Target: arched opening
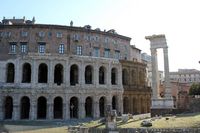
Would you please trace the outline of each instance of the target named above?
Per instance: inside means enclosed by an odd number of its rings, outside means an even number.
[[[116,96],[113,96],[112,99],[112,109],[115,110],[116,110],[116,103],[117,105],[116,99],[117,101]]]
[[[105,115],[105,98],[103,97],[101,97],[99,101],[99,107],[100,113],[100,117],[104,117]]]
[[[128,85],[128,79],[129,79],[128,75],[128,71],[125,69],[123,69],[122,72],[122,81],[123,85]]]
[[[129,112],[129,102],[128,97],[124,97],[123,102],[123,104],[124,114],[128,114]]]
[[[54,100],[54,119],[62,119],[63,117],[63,101],[61,97],[56,97]]]
[[[46,119],[47,107],[47,102],[46,98],[42,96],[43,97],[39,97],[37,103],[37,118],[40,119]]]
[[[76,97],[72,97],[70,100],[70,118],[78,118],[78,98]]]
[[[38,76],[38,83],[47,83],[48,75],[48,68],[46,64],[43,63],[39,65]]]
[[[20,118],[23,119],[29,119],[30,104],[30,99],[26,96],[25,96],[23,97],[22,97],[21,102],[21,106],[20,113],[21,111],[20,115],[21,113]]]
[[[7,77],[6,82],[9,83],[14,83],[15,71],[15,67],[13,63],[8,63],[7,66],[7,75],[6,73]]]
[[[22,80],[22,83],[30,83],[31,81],[31,65],[29,63],[25,63],[23,66]]]
[[[99,84],[105,84],[105,72],[106,74],[105,69],[103,66],[99,68]]]
[[[133,114],[137,114],[137,107],[136,102],[136,98],[133,98]]]
[[[4,118],[7,119],[12,119],[13,105],[13,101],[12,97],[8,96],[5,98],[4,107],[5,111],[4,109],[5,112],[3,113],[5,114]]]
[[[54,69],[54,83],[58,84],[56,85],[61,85],[63,82],[63,66],[61,64],[57,64]]]
[[[85,103],[85,107],[86,117],[92,117],[92,109],[93,107],[92,102],[92,98],[91,97],[87,97]]]
[[[71,66],[70,71],[70,85],[74,85],[78,84],[78,66],[74,64],[74,65]]]
[[[145,113],[145,99],[143,98],[141,98],[141,114]]]
[[[85,84],[92,84],[92,80],[93,72],[91,71],[93,71],[91,66],[86,66],[85,71]]]
[[[111,73],[111,83],[112,85],[116,85],[117,83],[116,79],[117,81],[117,72],[116,68],[112,68]]]

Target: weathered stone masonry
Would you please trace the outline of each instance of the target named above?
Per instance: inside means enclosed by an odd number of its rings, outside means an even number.
[[[90,26],[81,27],[54,25],[34,24],[35,21],[29,21],[13,19],[4,19],[0,25],[0,111],[0,120],[12,120],[27,119],[31,120],[44,119],[49,120],[58,119],[65,120],[73,118],[80,118],[91,117],[96,118],[105,116],[107,105],[111,105],[112,109],[116,109],[118,114],[127,113],[123,108],[123,100],[126,96],[126,92],[123,95],[125,84],[122,84],[123,75],[122,68],[125,66],[118,60],[129,60],[131,63],[130,50],[130,42],[131,38],[117,34],[112,30],[105,32],[98,29],[92,30]],[[144,82],[139,85],[138,83],[133,83],[136,85],[134,94],[139,94],[147,100],[149,99],[150,92],[145,90]],[[138,102],[138,113],[148,112],[148,108],[141,106],[141,102]],[[135,78],[142,77],[138,75],[143,75],[142,81],[144,81],[144,64],[140,66],[142,73],[139,72],[139,69],[136,70],[138,74]],[[142,89],[146,93],[139,93]]]

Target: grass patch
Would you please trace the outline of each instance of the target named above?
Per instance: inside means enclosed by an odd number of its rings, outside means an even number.
[[[193,114],[183,114],[175,116],[163,117],[160,119],[156,119],[152,121],[153,126],[149,128],[195,128],[200,127],[200,113],[195,113]],[[135,121],[129,120],[127,123],[119,125],[118,127],[121,128],[137,128],[141,127],[140,124],[142,121],[143,120]],[[165,119],[168,118],[168,120]]]
[[[84,120],[78,120],[58,121],[4,121],[0,122],[0,132],[7,131],[9,131],[15,133],[25,133],[23,132],[30,133],[65,133],[69,132],[67,130],[69,126],[81,126],[99,128],[105,128],[105,124],[103,120],[98,120],[100,119],[94,120],[90,119]],[[148,128],[199,128],[200,126],[200,113],[195,113],[193,114],[182,114],[175,116],[177,117],[171,116],[167,117],[163,117],[159,119],[156,119],[152,121],[153,126]],[[124,123],[121,121],[117,121],[117,127],[120,128],[141,128],[140,124],[142,120],[133,121],[131,118],[128,122]],[[168,120],[165,119],[168,118]]]

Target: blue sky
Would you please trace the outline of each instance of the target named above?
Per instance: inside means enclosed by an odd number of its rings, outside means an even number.
[[[11,18],[14,16],[21,19],[24,15],[27,19],[31,19],[34,15],[36,19],[36,23],[51,24],[69,25],[71,19],[74,23],[74,26],[83,26],[88,24],[92,26],[92,28],[99,28],[103,30],[115,29],[118,33],[132,38],[131,44],[139,48],[144,52],[150,54],[150,48],[149,41],[145,40],[145,36],[156,34],[165,34],[169,48],[169,61],[170,71],[175,71],[180,68],[196,69],[200,70],[200,65],[198,62],[200,59],[200,21],[199,17],[200,11],[200,2],[197,0],[5,0],[0,2],[0,19],[3,19],[3,15],[7,18]],[[159,57],[158,61],[160,70],[163,70],[163,58],[161,50],[157,51]]]

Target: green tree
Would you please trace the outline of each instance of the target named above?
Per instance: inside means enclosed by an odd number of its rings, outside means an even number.
[[[189,95],[200,95],[200,84],[195,83],[194,82],[190,88],[189,93]]]

